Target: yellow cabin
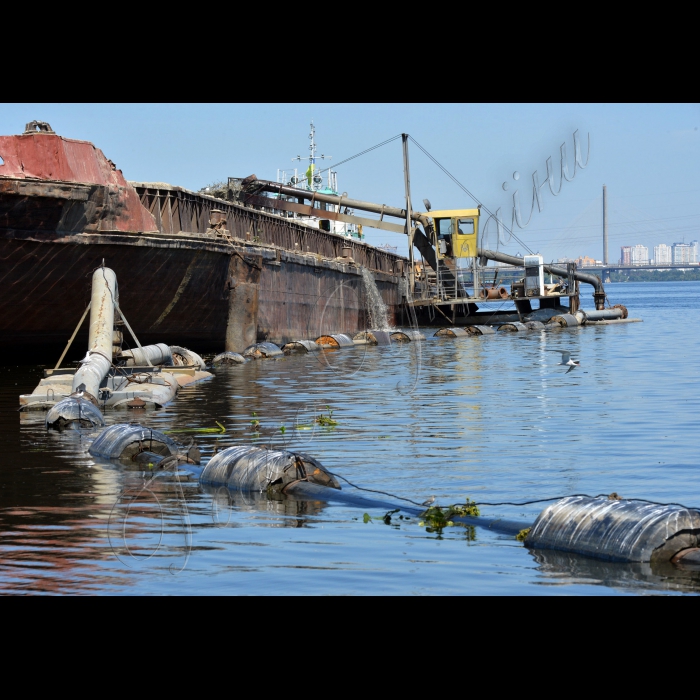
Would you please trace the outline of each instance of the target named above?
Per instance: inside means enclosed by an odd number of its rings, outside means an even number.
[[[437,241],[436,250],[438,258],[451,257],[456,258],[475,257],[477,249],[478,228],[480,209],[456,209],[452,210],[431,211],[425,215],[432,218]]]

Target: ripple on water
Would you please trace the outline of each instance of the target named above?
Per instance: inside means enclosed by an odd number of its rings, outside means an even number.
[[[215,428],[217,420],[226,426],[225,434],[179,434],[198,443],[206,460],[216,450],[246,441],[302,449],[354,483],[420,501],[433,493],[441,504],[469,498],[487,502],[525,501],[575,493],[611,493],[700,506],[700,472],[694,446],[700,412],[700,380],[696,371],[700,289],[699,283],[606,285],[612,303],[623,303],[645,323],[531,334],[510,334],[373,347],[288,357],[215,369],[215,380],[182,389],[177,401],[163,410],[107,414],[107,425],[134,418],[157,429]],[[461,594],[601,594],[699,590],[694,580],[668,581],[641,566],[605,565],[575,556],[533,555],[511,539],[481,529],[447,528],[441,536],[418,525],[417,519],[363,522],[363,513],[346,506],[275,501],[204,491],[192,481],[179,485],[173,479],[95,462],[87,452],[94,432],[46,432],[42,416],[17,417],[17,396],[35,387],[40,374],[36,367],[0,367],[0,445],[4,453],[0,493],[0,591],[9,592],[268,594],[308,593]],[[483,507],[485,514],[533,520],[542,506]],[[570,348],[582,367],[566,375],[554,350]],[[338,425],[324,428],[314,419],[330,414]],[[250,428],[255,419],[263,430],[258,438]],[[131,511],[123,505],[134,497]]]

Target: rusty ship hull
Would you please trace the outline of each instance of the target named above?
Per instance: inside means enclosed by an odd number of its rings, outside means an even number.
[[[369,328],[361,266],[371,270],[388,310],[390,324],[399,322],[402,305],[401,257],[253,206],[219,199],[162,183],[131,183],[93,144],[39,131],[0,139],[0,304],[0,349],[63,345],[74,330],[89,300],[90,276],[103,262],[116,272],[119,283],[119,305],[141,343],[164,342],[214,352],[224,349],[240,351],[252,343],[266,341],[280,343],[332,333],[354,333]],[[79,337],[88,335],[85,327]]]

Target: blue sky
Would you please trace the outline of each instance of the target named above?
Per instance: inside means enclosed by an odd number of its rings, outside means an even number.
[[[293,156],[307,157],[309,122],[314,119],[319,152],[332,156],[331,165],[400,133],[406,131],[490,210],[501,207],[509,224],[513,191],[518,191],[526,219],[532,195],[532,174],[537,170],[541,183],[546,176],[546,159],[551,156],[558,182],[560,145],[566,142],[570,172],[573,165],[573,132],[578,129],[584,148],[589,134],[591,145],[589,163],[571,182],[564,182],[556,199],[545,186],[541,189],[542,212],[535,207],[529,226],[514,231],[518,239],[499,245],[506,253],[526,252],[524,247],[543,254],[547,260],[581,255],[602,258],[602,186],[607,184],[610,233],[609,258],[616,261],[621,245],[670,243],[700,239],[700,104],[99,104],[4,104],[0,109],[0,135],[21,133],[27,121],[46,120],[63,136],[91,141],[116,163],[128,180],[163,181],[195,190],[217,180],[254,173],[261,178],[276,180],[277,168],[293,168]],[[338,167],[339,188],[355,198],[403,207],[404,197],[401,144],[400,139]],[[474,206],[474,202],[411,143],[410,152],[412,195],[416,209],[427,196],[434,209]],[[376,245],[388,242],[405,252],[404,235],[368,231],[368,240]],[[512,177],[514,172],[521,174],[517,184]]]

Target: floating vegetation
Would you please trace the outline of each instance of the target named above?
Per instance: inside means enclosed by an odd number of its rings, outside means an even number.
[[[467,497],[465,504],[456,504],[450,507],[453,516],[456,515],[467,517],[476,517],[480,516],[480,512],[476,503]]]
[[[383,521],[387,525],[393,525],[398,528],[398,523],[393,523],[392,520],[393,516],[400,512],[401,508],[397,508],[386,512],[383,516],[379,516],[371,517],[368,513],[364,513],[363,518],[364,523],[372,522],[372,520],[379,520]],[[400,520],[410,521],[410,517],[401,514],[397,517]]]
[[[217,421],[215,421],[218,427],[216,428],[187,428],[165,430],[161,432],[168,434],[183,433],[191,433],[214,434],[221,434],[226,432],[226,429],[224,425]]]
[[[525,540],[530,532],[531,528],[525,528],[518,533],[515,538],[516,540],[521,542]]]
[[[328,416],[322,414],[314,418],[315,422],[323,426],[337,426],[338,422],[332,418],[333,411],[327,404],[326,408],[328,409]]]
[[[465,529],[467,540],[472,541],[476,539],[475,528],[471,525],[453,521],[457,517],[476,517],[480,515],[480,511],[476,503],[467,498],[466,503],[452,505],[445,509],[439,506],[432,506],[419,516],[423,519],[418,523],[420,527],[426,526],[426,532],[434,533],[441,535],[444,528],[458,526]]]

